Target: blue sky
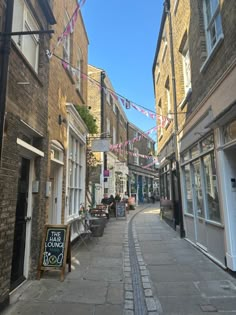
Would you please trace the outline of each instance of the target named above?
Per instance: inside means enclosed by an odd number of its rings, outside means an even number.
[[[87,0],[82,8],[82,13],[89,40],[89,63],[106,71],[113,86],[116,92],[125,97],[134,103],[149,109],[155,111],[154,93],[152,75],[152,68],[160,24],[163,7],[163,0],[150,0],[146,1],[134,0]],[[145,132],[156,125],[156,121],[143,115],[134,109],[124,110],[129,120]],[[156,134],[153,134],[153,137],[156,142]]]

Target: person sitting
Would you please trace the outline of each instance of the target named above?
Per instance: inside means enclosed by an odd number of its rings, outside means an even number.
[[[107,219],[108,221],[110,217],[109,213],[109,209],[108,209],[110,205],[110,199],[109,199],[107,194],[104,194],[104,196],[101,201],[101,203],[105,206],[106,206],[105,212]]]

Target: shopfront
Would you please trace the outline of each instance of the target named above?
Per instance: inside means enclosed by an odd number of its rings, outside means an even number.
[[[214,134],[209,134],[205,137],[200,139],[191,146],[181,153],[181,166],[182,200],[184,216],[184,223],[186,234],[186,238],[203,250],[210,256],[223,266],[225,265],[224,226],[220,209],[218,180],[217,175],[216,158],[214,140]]]
[[[220,138],[219,145],[217,152],[220,165],[219,171],[221,188],[221,195],[224,212],[225,235],[226,249],[226,260],[227,266],[231,271],[236,271],[236,233],[235,235],[236,227],[236,160],[236,119],[231,120],[227,121],[231,117],[235,117],[235,112],[236,106],[234,106],[231,111],[229,111],[227,115],[222,117],[217,123],[219,127],[218,132]]]

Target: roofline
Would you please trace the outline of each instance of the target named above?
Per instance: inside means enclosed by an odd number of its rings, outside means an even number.
[[[161,22],[159,33],[157,44],[155,52],[154,60],[152,68],[153,82],[154,88],[154,92],[155,90],[155,75],[154,75],[156,63],[160,48],[162,39],[162,35],[166,19],[167,14],[166,13],[165,7],[163,4],[163,10]]]

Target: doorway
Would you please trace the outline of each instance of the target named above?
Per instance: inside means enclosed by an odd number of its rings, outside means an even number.
[[[24,269],[25,258],[26,238],[26,233],[27,224],[31,219],[31,217],[27,216],[28,210],[29,181],[30,171],[30,160],[22,157],[20,162],[19,169],[18,185],[17,198],[16,210],[15,219],[15,225],[13,247],[12,267],[11,272],[11,289],[13,289],[19,285],[19,284],[25,280]]]
[[[196,234],[196,240],[197,244],[205,250],[207,250],[207,236],[205,224],[205,213],[202,186],[203,175],[202,177],[201,174],[200,160],[197,160],[192,163],[193,179],[194,188],[193,201],[194,208],[195,224],[196,231],[195,236]]]
[[[62,166],[54,161],[51,161],[50,179],[51,183],[51,191],[50,202],[49,215],[48,220],[49,224],[61,224],[61,217],[62,197]]]

